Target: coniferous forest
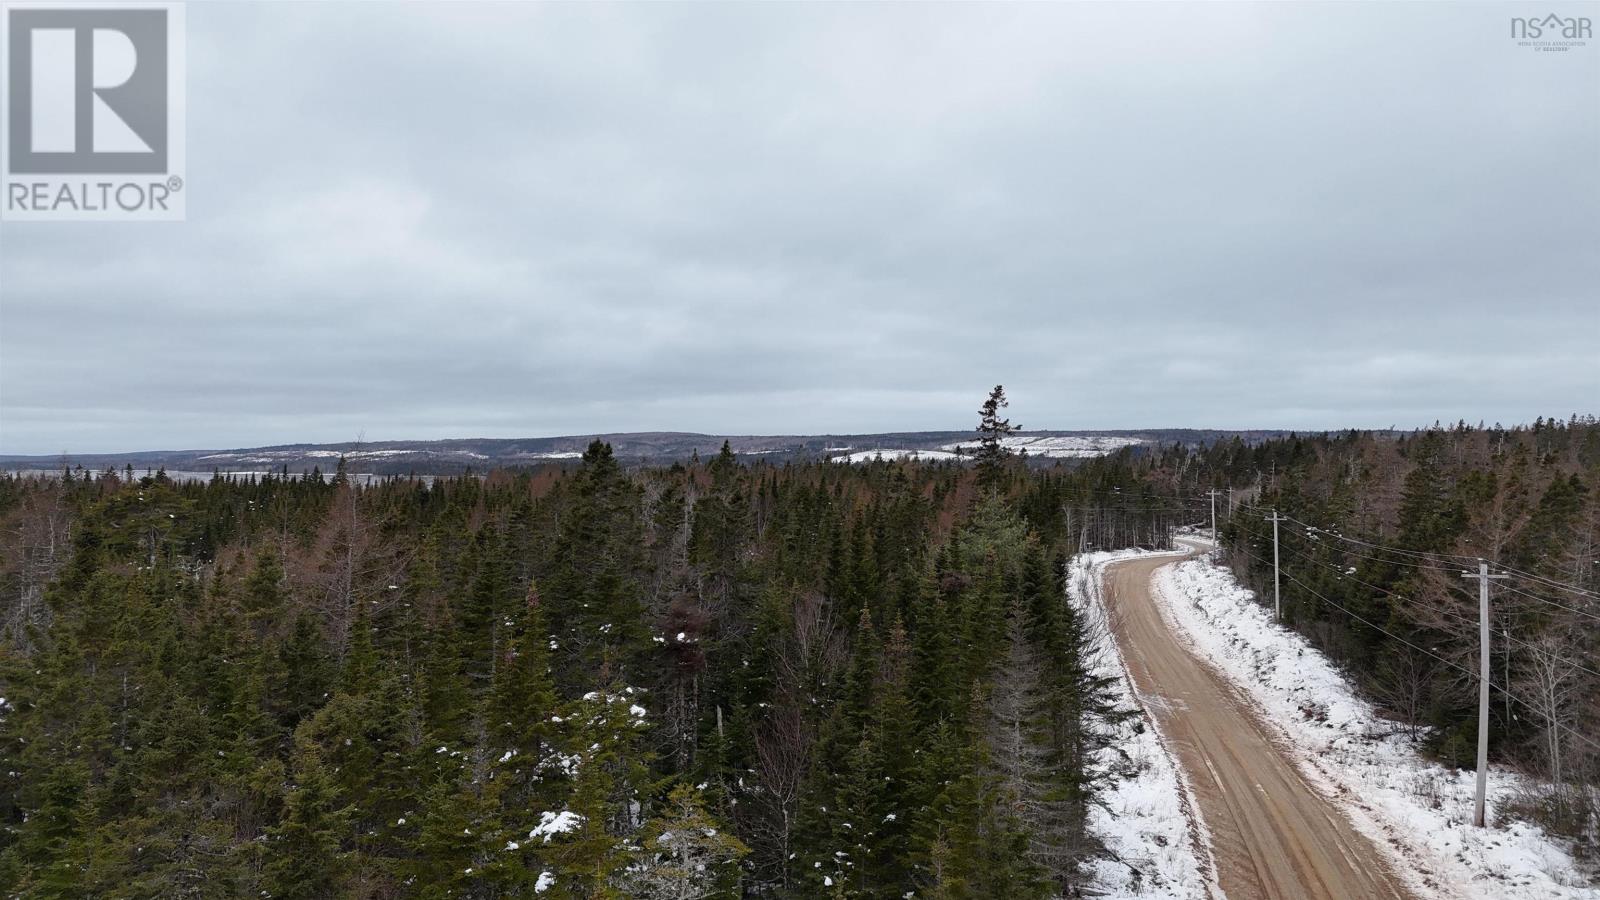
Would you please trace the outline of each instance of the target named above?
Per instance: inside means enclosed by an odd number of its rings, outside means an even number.
[[[575,467],[360,486],[344,472],[184,483],[126,472],[1,481],[7,548],[0,884],[29,897],[563,897],[870,896],[1041,897],[1070,892],[1092,844],[1084,830],[1104,689],[1079,665],[1089,640],[1062,597],[1063,542],[1029,524],[1029,475],[998,457],[971,468],[886,464],[743,465],[729,452],[707,462],[627,472],[598,441]]]
[[[1475,590],[1457,571],[1478,554],[1521,573],[1498,606],[1504,702],[1497,698],[1494,756],[1545,776],[1552,790],[1529,798],[1525,814],[1594,847],[1600,651],[1592,621],[1600,588],[1600,425],[1580,420],[1513,429],[1456,427],[1405,435],[1358,433],[1127,451],[1072,467],[1007,458],[993,437],[1008,426],[992,410],[977,464],[749,462],[728,453],[669,467],[626,467],[598,440],[577,464],[436,479],[396,478],[367,484],[338,471],[184,482],[128,471],[0,479],[3,632],[0,636],[0,885],[14,897],[231,897],[1047,897],[1073,895],[1097,846],[1084,821],[1106,768],[1096,761],[1119,712],[1085,662],[1098,643],[1063,596],[1066,561],[1080,550],[1166,545],[1173,527],[1206,523],[1212,489],[1229,562],[1262,597],[1271,598],[1270,509],[1281,511],[1287,621],[1327,650],[1440,760],[1470,766],[1475,685],[1448,665],[1475,658]]]

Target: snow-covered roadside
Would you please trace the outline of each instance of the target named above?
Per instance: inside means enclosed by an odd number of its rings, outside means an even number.
[[[1518,789],[1519,775],[1502,769],[1491,770],[1489,800],[1490,829],[1470,825],[1474,775],[1427,762],[1416,753],[1402,727],[1379,716],[1370,703],[1356,695],[1336,666],[1300,636],[1271,622],[1271,613],[1225,569],[1206,557],[1165,567],[1157,571],[1153,594],[1170,626],[1205,660],[1236,683],[1261,710],[1261,719],[1277,732],[1310,782],[1348,811],[1355,826],[1395,858],[1397,872],[1423,897],[1466,897],[1493,900],[1597,900],[1600,890],[1587,884],[1568,853],[1536,827],[1524,822],[1496,822],[1496,809]]]
[[[1095,764],[1116,774],[1106,783],[1089,815],[1088,828],[1109,850],[1113,858],[1095,859],[1088,867],[1091,894],[1123,900],[1200,900],[1208,895],[1221,897],[1212,880],[1215,866],[1209,855],[1210,841],[1183,776],[1134,688],[1111,633],[1103,598],[1103,574],[1109,562],[1141,556],[1166,555],[1134,550],[1082,554],[1073,559],[1068,575],[1068,598],[1099,642],[1102,651],[1089,663],[1092,673],[1112,680],[1120,707],[1141,713],[1116,728],[1111,747],[1100,752]]]

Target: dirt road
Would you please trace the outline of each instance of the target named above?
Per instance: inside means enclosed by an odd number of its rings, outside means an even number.
[[[1346,900],[1414,897],[1390,872],[1386,860],[1333,805],[1310,787],[1257,721],[1251,707],[1222,676],[1200,662],[1169,630],[1151,598],[1152,573],[1175,560],[1161,557],[1118,562],[1106,570],[1107,598],[1113,629],[1135,684],[1186,774],[1211,837],[1219,884],[1229,900],[1264,898]]]

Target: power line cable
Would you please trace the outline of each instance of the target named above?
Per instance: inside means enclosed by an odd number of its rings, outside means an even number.
[[[1293,548],[1285,548],[1294,555],[1333,571],[1336,575],[1381,594],[1398,598],[1406,605],[1449,618],[1475,629],[1480,625],[1476,620],[1457,612],[1426,603],[1415,597],[1402,597],[1393,591],[1373,585],[1328,562],[1319,560]],[[1548,653],[1555,660],[1575,669],[1600,677],[1600,672],[1551,652],[1547,649],[1515,637],[1506,628],[1502,628],[1502,637],[1507,641],[1537,652]]]
[[[1600,622],[1600,615],[1565,605],[1549,599],[1532,594],[1518,588],[1508,585],[1502,585],[1503,590],[1558,608],[1579,616]]]
[[[1476,674],[1469,670],[1405,639],[1372,622],[1364,617],[1327,598],[1294,576],[1292,572],[1284,572],[1285,577],[1319,600],[1395,640],[1429,656],[1442,663],[1475,678]],[[1266,565],[1265,560],[1247,551],[1241,551],[1247,556]]]
[[[1302,582],[1291,573],[1285,572],[1285,576],[1308,593],[1334,608],[1399,642],[1420,652],[1449,667],[1465,674],[1470,678],[1477,679],[1479,675],[1429,650],[1396,635],[1384,628],[1334,602]],[[1498,690],[1512,701],[1526,708],[1555,727],[1578,739],[1593,748],[1600,751],[1600,744],[1560,722],[1549,719],[1535,707],[1505,687],[1495,684],[1491,678],[1486,681],[1491,689]],[[1247,551],[1241,550],[1244,555],[1266,565],[1265,560]]]
[[[1350,537],[1333,530],[1322,528],[1289,516],[1284,517],[1309,529],[1336,539],[1385,552],[1433,561],[1454,560],[1466,563],[1477,563],[1480,558],[1456,554],[1434,553],[1391,547]],[[1526,572],[1497,563],[1496,567],[1505,573],[1552,587],[1570,591],[1586,597],[1600,598],[1600,591],[1594,591],[1544,576]]]
[[[1479,558],[1442,554],[1432,554],[1381,545],[1349,537],[1330,530],[1315,526],[1293,517],[1283,516],[1286,520],[1294,522],[1317,534],[1325,535],[1338,540],[1379,551],[1428,560],[1432,565],[1352,553],[1359,558],[1386,564],[1421,569],[1431,569],[1449,575],[1451,570],[1440,566],[1438,560],[1433,559],[1434,555],[1462,560],[1475,564]],[[1548,604],[1587,618],[1600,622],[1600,616],[1507,585],[1503,588],[1525,597]],[[1600,598],[1600,594],[1590,592],[1577,586],[1560,585],[1583,596]],[[1496,564],[1496,568],[1503,570],[1508,574],[1517,574],[1525,578],[1529,576]],[[1460,564],[1448,563],[1453,567]]]

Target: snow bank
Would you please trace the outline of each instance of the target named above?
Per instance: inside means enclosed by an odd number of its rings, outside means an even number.
[[[1231,572],[1206,558],[1165,567],[1157,571],[1153,593],[1164,617],[1201,657],[1240,686],[1261,711],[1261,719],[1280,735],[1306,777],[1350,814],[1354,825],[1395,859],[1396,871],[1423,897],[1463,897],[1501,900],[1597,900],[1600,890],[1588,885],[1569,854],[1533,824],[1497,821],[1496,811],[1517,791],[1522,777],[1503,769],[1490,770],[1488,812],[1492,827],[1482,830],[1471,825],[1474,773],[1449,769],[1419,757],[1402,726],[1378,716],[1372,705],[1357,695],[1334,664],[1297,634],[1272,622],[1270,609],[1254,602],[1252,593],[1238,585]]]
[[[1207,884],[1220,897],[1212,879],[1215,867],[1209,853],[1210,840],[1181,772],[1135,690],[1110,631],[1102,592],[1104,568],[1113,561],[1151,554],[1133,550],[1084,554],[1073,559],[1068,578],[1068,597],[1100,644],[1100,651],[1090,663],[1092,673],[1112,679],[1118,702],[1123,708],[1142,712],[1114,730],[1112,746],[1100,753],[1094,764],[1115,774],[1099,793],[1098,804],[1090,810],[1088,828],[1109,849],[1110,857],[1093,860],[1086,867],[1091,878],[1088,894],[1130,900],[1198,900],[1207,896]]]

